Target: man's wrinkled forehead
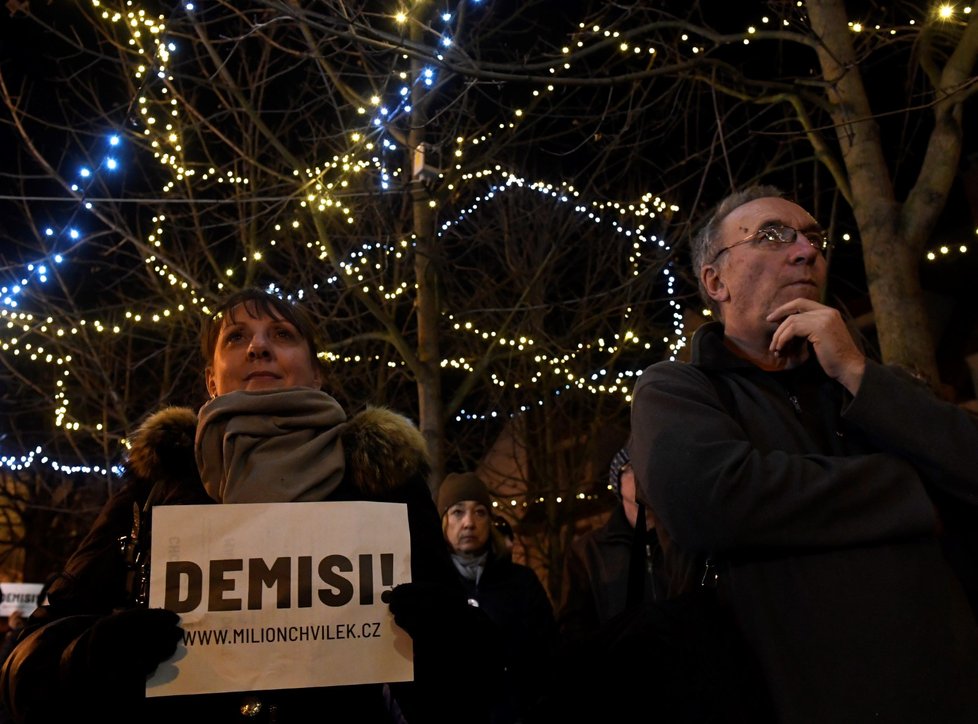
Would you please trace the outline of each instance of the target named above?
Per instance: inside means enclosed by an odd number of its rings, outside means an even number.
[[[786,199],[775,197],[765,197],[748,202],[734,209],[722,222],[721,231],[725,239],[735,237],[740,238],[753,233],[766,224],[775,223],[800,229],[820,228],[816,220],[802,207]]]

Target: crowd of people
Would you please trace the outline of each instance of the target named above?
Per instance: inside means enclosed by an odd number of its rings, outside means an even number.
[[[101,721],[289,722],[327,717],[362,722],[465,722],[499,724],[641,718],[670,722],[978,722],[978,629],[966,586],[976,578],[976,560],[963,535],[978,499],[978,424],[967,412],[936,397],[914,377],[866,358],[839,311],[825,304],[827,236],[814,217],[775,188],[756,185],[726,197],[692,241],[692,263],[702,296],[716,318],[694,334],[691,361],[653,363],[634,389],[630,438],[610,463],[609,484],[619,501],[603,525],[571,543],[566,559],[556,607],[533,570],[512,561],[512,546],[494,520],[491,491],[473,472],[450,473],[431,497],[425,442],[411,420],[386,408],[369,408],[351,417],[324,389],[317,325],[301,307],[252,289],[229,296],[201,331],[205,383],[211,399],[198,410],[168,408],[149,415],[133,437],[125,485],[108,503],[12,646],[0,676],[3,715],[20,724],[66,721],[84,711]],[[411,580],[390,591],[389,611],[413,642],[414,681],[146,698],[146,679],[176,653],[183,634],[179,614],[148,604],[153,506],[373,500],[407,506]]]

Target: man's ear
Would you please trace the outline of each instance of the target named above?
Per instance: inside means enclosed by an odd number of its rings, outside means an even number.
[[[726,302],[729,298],[729,290],[725,284],[716,266],[711,264],[703,266],[700,273],[701,281],[705,290],[710,298],[717,302]]]
[[[205,367],[205,382],[207,390],[212,399],[217,396],[217,389],[216,382],[214,378],[213,368],[210,366]]]

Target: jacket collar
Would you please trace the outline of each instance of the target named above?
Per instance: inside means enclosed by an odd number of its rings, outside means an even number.
[[[808,358],[799,366],[791,369],[773,372],[767,372],[751,362],[733,353],[724,343],[724,328],[720,321],[704,323],[695,331],[691,341],[691,363],[706,371],[717,371],[799,376],[813,375],[817,377],[824,377],[813,350],[809,349]]]
[[[756,365],[736,355],[727,348],[723,341],[724,335],[724,328],[721,322],[714,321],[703,324],[695,331],[691,343],[692,350],[691,361],[696,365],[706,370],[757,369]]]

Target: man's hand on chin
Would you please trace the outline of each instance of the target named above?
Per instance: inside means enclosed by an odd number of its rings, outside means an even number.
[[[770,343],[770,351],[778,356],[789,356],[797,352],[792,348],[799,343],[810,343],[823,370],[847,389],[853,395],[857,394],[865,369],[866,359],[854,341],[839,311],[833,308],[805,298],[799,298],[781,305],[767,316],[767,321],[779,323]]]

